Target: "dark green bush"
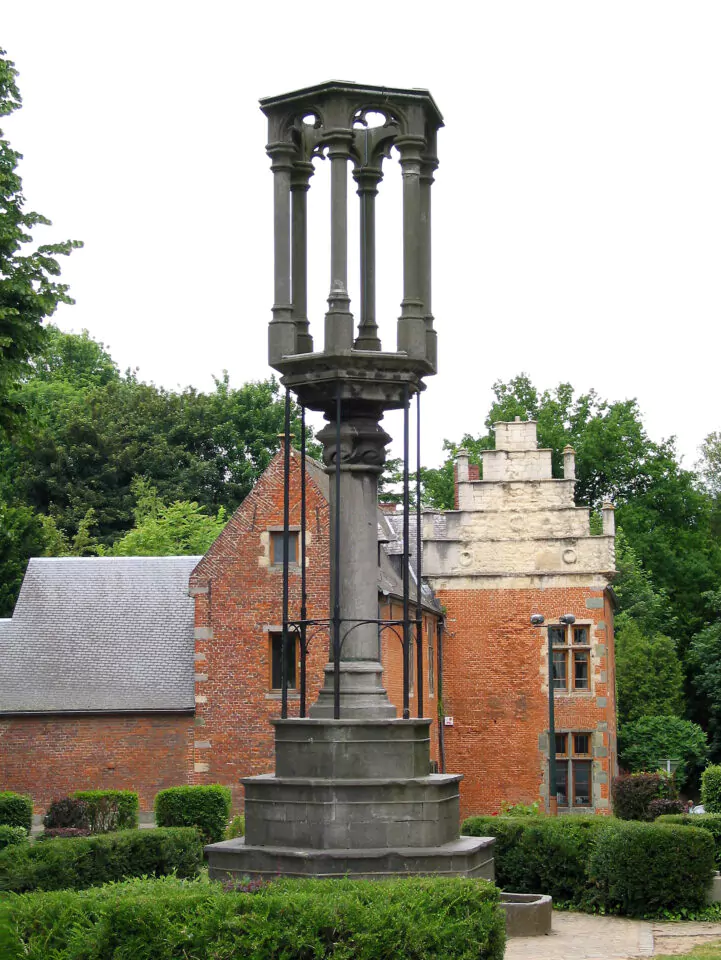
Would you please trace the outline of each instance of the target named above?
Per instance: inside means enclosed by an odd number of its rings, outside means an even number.
[[[276,881],[252,893],[223,892],[219,884],[180,884],[175,880],[138,881],[92,891],[50,893],[9,899],[3,906],[11,939],[7,957],[28,960],[73,960],[84,955],[96,960],[117,960],[118,956],[170,960],[188,955],[198,960],[235,960],[240,957],[283,957],[287,960],[324,960],[369,960],[432,957],[442,960],[503,960],[505,941],[505,924],[496,887],[483,881],[458,878],[414,878],[375,883],[346,880]]]
[[[705,829],[711,834],[714,840],[716,868],[721,870],[721,815],[717,814],[703,814],[701,815],[669,815],[660,817],[656,822],[660,824],[672,824],[692,827],[698,829]]]
[[[649,802],[648,809],[649,813],[652,820],[656,820],[661,816],[682,814],[684,810],[684,805],[680,800],[664,798],[657,798]]]
[[[663,773],[637,773],[629,775],[622,775],[614,778],[612,788],[613,808],[615,816],[623,820],[652,821],[653,817],[650,808],[651,801],[658,799],[675,799],[672,781]]]
[[[6,847],[17,845],[23,843],[27,840],[27,831],[22,827],[0,825],[0,851]]]
[[[615,821],[607,817],[570,815],[559,817],[471,817],[463,823],[462,833],[475,836],[495,836],[494,857],[497,883],[502,889],[522,893],[543,893],[564,901],[581,902],[587,885],[586,868],[593,841],[600,832],[613,828]]]
[[[205,842],[214,842],[223,840],[230,813],[231,801],[231,793],[228,787],[217,784],[205,786],[179,786],[160,791],[156,796],[154,804],[157,825],[166,827],[197,826]]]
[[[137,793],[125,790],[94,790],[90,791],[78,791],[72,794],[72,798],[85,804],[89,828],[92,833],[104,833],[116,830],[137,828],[138,822],[139,799]]]
[[[80,889],[132,877],[147,875],[162,876],[175,871],[179,877],[193,877],[197,875],[202,858],[201,839],[196,829],[156,829],[152,830],[131,830],[103,835],[65,839],[52,839],[39,843],[0,851],[0,891],[27,892],[38,890]]]
[[[90,831],[87,804],[82,800],[71,796],[52,801],[43,818],[43,824],[46,830],[68,829],[85,830]]]
[[[32,826],[33,807],[32,800],[29,796],[7,791],[0,793],[0,825],[23,827],[29,834]]]
[[[717,814],[721,814],[721,766],[717,765],[710,765],[703,772],[701,780],[701,801],[705,808],[706,813]]]
[[[590,900],[593,905],[609,912],[617,912],[632,916],[649,916],[697,910],[705,905],[706,892],[714,872],[714,842],[708,832],[683,826],[625,822],[617,824],[616,828],[599,834],[590,854],[588,875],[592,885]]]

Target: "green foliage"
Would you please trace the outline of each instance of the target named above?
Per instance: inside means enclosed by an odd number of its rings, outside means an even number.
[[[562,817],[470,817],[463,823],[462,834],[474,836],[495,836],[494,857],[497,883],[503,889],[521,893],[545,893],[558,900],[580,903],[586,887],[586,866],[592,845],[599,833],[614,827],[614,821],[607,817],[571,815]]]
[[[706,436],[701,447],[701,458],[697,468],[701,479],[711,494],[717,498],[721,498],[721,432],[715,431]]]
[[[235,815],[226,828],[225,835],[225,839],[233,839],[245,836],[245,817],[242,815]]]
[[[650,821],[655,818],[650,805],[658,799],[673,799],[674,789],[673,781],[660,772],[650,773],[642,772],[629,775],[622,775],[613,779],[612,794],[613,808],[615,816],[623,820]]]
[[[652,820],[656,820],[662,816],[682,814],[685,808],[681,800],[677,799],[659,797],[650,801],[648,808]]]
[[[176,880],[138,881],[92,891],[56,893],[13,898],[4,904],[5,926],[12,934],[8,957],[22,956],[26,960],[70,960],[92,956],[94,960],[171,960],[191,956],[196,960],[234,960],[239,957],[330,958],[337,960],[366,960],[432,957],[442,960],[502,960],[505,947],[505,920],[498,904],[498,889],[483,881],[459,878],[412,878],[375,883],[347,880],[277,881],[264,886],[254,893],[224,893],[218,884],[179,884]]]
[[[27,831],[23,827],[17,826],[0,825],[0,851],[6,847],[17,845],[26,842],[28,835]]]
[[[701,780],[701,799],[705,809],[708,814],[721,814],[721,766],[717,765],[710,765],[703,772]]]
[[[0,890],[20,893],[41,890],[80,889],[136,876],[160,876],[175,872],[178,877],[191,878],[198,874],[202,856],[201,839],[196,829],[154,829],[150,830],[127,830],[115,833],[68,839],[51,839],[37,844],[11,848],[0,852]]]
[[[715,863],[717,869],[721,869],[721,815],[710,813],[704,814],[691,814],[665,815],[658,818],[657,823],[662,824],[673,824],[691,827],[708,831],[713,838],[715,849]]]
[[[703,715],[707,720],[713,743],[712,756],[716,759],[721,759],[721,590],[707,595],[707,601],[713,610],[712,620],[692,638],[689,650],[688,660],[693,686],[697,695],[697,700],[703,704]]]
[[[662,761],[668,759],[681,761],[676,769],[675,776],[679,786],[697,777],[705,765],[708,754],[708,746],[706,734],[699,725],[675,716],[645,716],[620,727],[618,734],[619,762],[622,767],[632,772],[637,772],[658,769]]]
[[[28,796],[19,794],[10,791],[0,792],[0,825],[22,827],[29,833],[32,825],[33,807],[32,799]]]
[[[10,429],[20,421],[23,413],[22,403],[13,394],[14,389],[28,368],[29,359],[37,352],[43,341],[42,321],[54,313],[59,303],[72,303],[67,286],[57,281],[60,271],[57,257],[67,255],[82,244],[75,241],[37,246],[33,251],[22,255],[21,249],[33,243],[31,230],[38,225],[50,225],[50,221],[39,213],[24,211],[25,199],[22,192],[22,181],[17,171],[18,163],[22,155],[12,148],[0,131],[0,428]],[[17,73],[13,62],[5,58],[5,51],[0,48],[0,116],[7,116],[21,107],[21,97],[16,83]]]
[[[523,803],[510,804],[505,801],[501,803],[500,814],[503,816],[513,817],[524,816],[536,816],[540,815],[540,806],[539,801],[535,801],[530,804],[521,804]]]
[[[617,912],[632,916],[651,916],[671,912],[693,911],[702,907],[714,870],[714,841],[708,832],[683,826],[624,822],[598,836],[591,851],[588,868],[589,878],[593,885],[592,900],[594,905],[608,912]]]
[[[646,636],[636,620],[629,619],[616,631],[616,651],[618,718],[620,724],[650,716],[682,716],[684,711],[683,672],[674,641],[664,635]]]
[[[139,799],[137,793],[126,790],[92,790],[88,791],[77,791],[72,794],[72,798],[79,801],[85,805],[86,817],[91,833],[104,833],[117,830],[138,828],[138,821]]]
[[[181,786],[169,788],[161,791],[156,795],[154,805],[157,825],[166,827],[197,826],[206,842],[217,842],[224,838],[226,825],[229,821],[231,802],[231,792],[229,788],[218,784],[213,785]]]

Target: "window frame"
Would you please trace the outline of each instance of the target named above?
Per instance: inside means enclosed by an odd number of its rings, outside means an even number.
[[[554,695],[592,694],[592,649],[591,634],[592,622],[577,622],[570,625],[554,623],[548,625],[548,635],[551,639],[552,660],[549,681],[553,686]],[[578,685],[576,674],[577,654],[583,654],[586,666],[586,686]],[[563,632],[563,643],[555,642],[550,631]],[[576,642],[576,633],[585,630],[586,637],[585,642]],[[556,665],[563,663],[563,677],[556,678]]]
[[[276,637],[282,645],[282,628],[280,629],[270,629],[267,631],[268,657],[268,686],[267,691],[269,694],[276,695],[282,694],[282,687],[280,684],[276,687],[273,686],[273,644]],[[289,631],[288,637],[289,643],[292,647],[293,651],[292,661],[295,667],[294,684],[289,683],[287,688],[289,693],[298,693],[300,686],[300,658],[299,639],[295,631]]]
[[[588,731],[573,731],[563,730],[555,732],[556,792],[557,806],[565,810],[589,810],[594,808],[593,793],[593,774],[592,733]],[[588,803],[577,803],[577,772],[582,768],[588,772]],[[559,791],[559,771],[564,770],[565,802],[561,797]],[[578,749],[577,738],[584,736],[587,740],[585,751]],[[562,738],[562,744],[558,743]]]
[[[269,529],[269,547],[268,552],[270,567],[273,569],[283,569],[283,529]],[[300,565],[299,550],[299,529],[289,529],[289,547],[293,544],[295,548],[290,550],[289,565],[290,568],[298,568]],[[276,544],[280,545],[278,552],[280,558],[276,560]]]

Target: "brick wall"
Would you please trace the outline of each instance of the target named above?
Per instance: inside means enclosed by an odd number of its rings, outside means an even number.
[[[160,789],[189,782],[192,765],[193,719],[189,714],[158,714],[136,715],[111,714],[106,715],[27,717],[0,718],[0,789],[30,794],[33,798],[36,813],[43,813],[52,801],[82,789],[129,789],[138,791],[141,811],[152,811],[154,796]]]

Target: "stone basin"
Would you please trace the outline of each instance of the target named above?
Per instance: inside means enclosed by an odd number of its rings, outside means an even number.
[[[552,899],[549,895],[512,893],[502,891],[500,897],[500,904],[506,915],[506,933],[509,938],[538,936],[550,934],[552,922]]]

